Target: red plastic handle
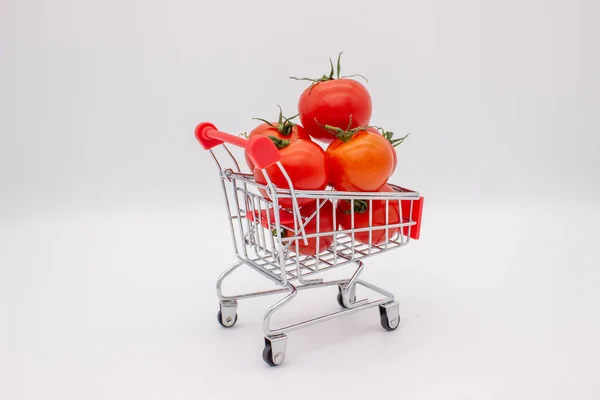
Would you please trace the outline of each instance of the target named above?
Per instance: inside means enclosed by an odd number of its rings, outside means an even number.
[[[256,167],[262,169],[267,167],[280,161],[281,157],[279,151],[273,142],[269,138],[262,136],[256,136],[249,139],[245,139],[231,134],[219,131],[212,123],[204,122],[197,125],[195,132],[195,136],[199,143],[207,150],[211,149],[221,144],[226,143],[239,147],[244,148],[250,159]]]

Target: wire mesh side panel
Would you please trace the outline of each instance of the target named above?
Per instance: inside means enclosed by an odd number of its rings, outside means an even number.
[[[402,212],[412,207],[412,203],[418,199],[407,197],[401,198],[379,197],[372,192],[367,199],[348,199],[340,198],[338,192],[332,192],[316,200],[318,212],[312,213],[312,207],[307,213],[301,208],[301,213],[305,219],[306,236],[309,241],[309,246],[304,245],[302,239],[298,232],[293,236],[288,236],[281,241],[285,243],[291,243],[291,247],[297,249],[292,256],[296,266],[296,274],[305,277],[332,268],[355,262],[408,244],[410,239],[410,231],[416,223],[409,218],[412,212]],[[322,221],[331,221],[330,225]],[[297,193],[300,198],[303,196]]]
[[[330,190],[314,192],[295,191],[298,200],[311,199],[310,203],[299,208],[300,221],[292,210],[274,208],[273,203],[257,189],[265,187],[254,182],[251,175],[230,172],[224,175],[224,184],[229,185],[232,193],[229,203],[232,209],[230,220],[236,248],[236,253],[241,260],[282,283],[312,275],[406,245],[410,239],[410,231],[416,222],[410,219],[412,203],[418,199],[418,194],[395,187],[392,193],[361,193],[361,198],[348,197],[347,193]],[[279,216],[279,223],[276,222],[275,213]],[[282,192],[281,197],[290,196]]]
[[[235,184],[230,177],[231,174],[240,174],[240,167],[236,159],[227,146],[223,145],[209,150],[212,157],[218,169],[221,186],[223,192],[225,205],[234,251],[237,257],[241,259],[245,258],[246,249],[238,239],[242,233],[242,229],[240,223],[239,207],[235,193]]]

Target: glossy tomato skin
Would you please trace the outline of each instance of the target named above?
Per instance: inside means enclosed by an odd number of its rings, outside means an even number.
[[[307,88],[302,94],[299,100],[298,107],[301,123],[312,138],[329,144],[335,139],[334,135],[318,124],[347,129],[352,115],[351,128],[369,125],[372,111],[372,103],[370,95],[366,88],[357,80],[345,78],[316,83],[312,88]]]
[[[285,135],[279,132],[278,128],[278,123],[274,122],[271,126],[265,123],[259,125],[250,132],[248,138],[259,135],[264,136],[274,136],[280,139],[294,141],[302,139],[310,140],[310,137],[303,127],[299,125],[295,125],[292,129],[292,131],[289,135]]]
[[[386,140],[390,146],[393,152],[393,165],[392,172],[390,173],[390,177],[395,171],[397,166],[397,153],[395,147],[391,144],[389,140],[386,139]],[[377,129],[373,127],[368,127],[367,130],[374,133],[381,135],[381,132]]]
[[[328,183],[328,174],[325,165],[325,154],[322,148],[317,144],[312,141],[304,139],[299,139],[280,150],[281,158],[281,163],[285,169],[293,185],[295,190],[324,190]],[[279,167],[275,164],[266,169],[268,175],[271,181],[277,188],[284,189],[288,189],[289,185]],[[266,185],[267,182],[261,170],[255,167],[253,172],[256,182]],[[283,198],[279,200],[279,205],[285,208],[292,208],[292,198]],[[299,206],[305,205],[314,201],[314,199],[298,199]],[[260,189],[261,193],[268,198],[268,195],[265,190]]]
[[[366,201],[367,205],[366,213],[354,212],[354,229],[373,227],[382,227],[371,232],[371,244],[376,245],[385,242],[386,234],[385,228],[383,228],[386,224],[386,200],[372,200],[372,225],[369,224],[369,201]],[[352,217],[349,212],[350,208],[350,202],[342,200],[338,203],[337,214],[337,220],[342,230],[352,229]],[[387,205],[388,213],[388,225],[399,224],[400,222],[399,200],[389,200]],[[367,244],[369,243],[369,231],[354,232],[354,238],[357,242]],[[388,239],[390,239],[399,232],[399,227],[394,228],[388,228]],[[389,185],[385,184],[378,192],[395,192]]]
[[[345,142],[337,139],[329,145],[326,151],[326,162],[331,185],[338,191],[377,191],[386,183],[392,171],[393,165],[393,150],[388,140],[381,135],[368,131],[359,131],[353,135],[349,141]]]
[[[265,137],[273,136],[279,139],[286,140],[290,140],[290,143],[300,139],[311,140],[311,138],[303,127],[299,125],[295,125],[292,129],[292,131],[289,135],[285,135],[280,132],[277,128],[279,124],[273,121],[272,126],[266,123],[262,123],[252,130],[248,136],[248,139],[254,136],[267,136]],[[246,153],[246,162],[250,169],[250,171],[254,171],[254,165]]]
[[[305,227],[305,231],[307,235],[317,233],[333,232],[337,230],[336,226],[334,230],[333,219],[333,206],[330,201],[322,202],[319,211],[319,223],[317,226],[317,217],[315,214]],[[318,248],[317,246],[317,237],[307,238],[307,246],[302,239],[297,239],[299,254],[308,256],[323,252],[331,246],[333,242],[333,233],[332,235],[322,236],[318,238]],[[302,216],[309,217],[315,213],[317,202],[313,200],[310,204],[303,206],[300,211]],[[292,252],[296,253],[296,243],[292,243],[289,248]],[[286,230],[285,234],[290,236],[295,233]]]

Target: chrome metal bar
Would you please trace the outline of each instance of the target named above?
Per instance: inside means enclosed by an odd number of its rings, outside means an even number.
[[[273,222],[271,220],[269,209],[269,205],[267,201],[265,200],[264,200],[268,226],[271,227]],[[269,234],[271,245],[272,252],[274,255],[276,251],[276,247],[273,233],[271,232],[270,236]]]
[[[388,246],[389,228],[389,201],[387,198],[385,201],[385,247],[387,250]]]
[[[356,270],[348,283],[348,287],[350,287],[354,285],[358,279],[358,276],[362,273],[364,266],[364,265],[361,261],[357,261],[358,266]]]
[[[373,237],[372,239],[373,233],[373,229],[372,231],[373,223],[373,199],[369,199],[369,211],[368,209],[369,215],[369,222],[368,227],[370,228],[369,231],[369,254],[371,253],[373,242],[372,243]]]
[[[295,215],[300,226],[300,230],[303,238],[304,244],[307,245],[308,243],[305,234],[304,226],[301,224],[302,218],[299,207],[295,190],[293,188],[293,183],[287,172],[280,161],[277,164],[285,179],[288,184],[290,194],[292,199],[293,211]]]
[[[381,225],[381,226],[350,229],[342,230],[342,229],[335,231],[339,235],[349,235],[353,233],[366,232],[371,231],[384,230],[386,227],[386,225]],[[387,225],[387,228],[394,228],[407,227],[415,225],[416,223],[414,220],[409,222],[392,224]],[[329,236],[333,232],[323,232],[319,233],[306,234],[306,238],[313,238],[319,236]],[[289,242],[294,240],[300,238],[299,236],[289,236],[291,237],[282,238],[282,242]]]
[[[416,191],[401,191],[397,190],[397,186],[389,185],[396,190],[392,192],[341,192],[330,190],[325,190],[321,191],[315,190],[293,190],[278,188],[274,188],[274,195],[280,198],[291,198],[295,197],[308,198],[327,198],[334,197],[349,200],[353,198],[368,199],[379,199],[384,200],[387,198],[397,198],[418,200],[420,193]],[[244,181],[258,188],[267,190],[268,185],[263,185],[255,181],[252,174],[230,173],[233,179]]]
[[[235,298],[236,297],[228,296],[224,296],[222,293],[222,284],[223,280],[239,267],[243,264],[239,261],[222,273],[219,277],[217,281],[216,287],[217,293],[219,300],[234,300]]]
[[[262,274],[264,276],[276,283],[276,284],[283,285],[283,280],[285,279],[287,285],[287,276],[279,276],[274,273],[268,269],[262,266],[258,265],[255,261],[249,259],[242,261],[248,265],[248,266]],[[276,268],[279,269],[278,265]],[[285,270],[284,273],[285,275]]]
[[[223,144],[223,146],[228,154],[230,158],[234,163],[236,167],[237,173],[241,173],[241,170],[239,164],[227,145]]]
[[[409,218],[412,218],[413,212],[414,201],[410,201],[410,211]],[[411,226],[409,226],[408,229],[407,241],[411,240],[410,239]]]
[[[394,300],[394,295],[391,293],[375,285],[370,283],[363,280],[357,280],[356,283],[361,285],[382,295],[386,297],[386,302]]]
[[[235,181],[232,182],[233,188],[233,194],[235,198],[235,202],[238,219],[239,225],[240,238],[244,238],[244,232],[242,220],[240,212],[240,207],[238,193],[237,189],[237,185]],[[248,257],[246,246],[243,246],[243,256]]]
[[[278,253],[279,257],[280,271],[282,283],[283,285],[287,285],[287,272],[285,269],[285,261],[284,254],[281,248],[282,246],[282,233],[280,227],[280,216],[278,212],[279,209],[278,204],[278,200],[277,196],[273,196],[275,191],[275,187],[267,174],[266,169],[262,169],[262,172],[268,184],[267,187],[268,192],[273,202],[275,211],[274,214],[276,228],[277,244],[279,247]]]
[[[213,159],[219,170],[219,174],[222,188],[226,205],[226,210],[229,222],[230,231],[233,243],[234,252],[237,257],[239,257],[238,242],[237,244],[235,230],[233,226],[233,220],[231,210],[231,203],[230,203],[226,185],[225,184],[225,179],[226,179],[221,166],[217,158],[212,149],[211,148],[210,152]]]
[[[289,291],[288,289],[284,288],[279,288],[281,289],[276,289],[263,291],[244,294],[237,295],[233,296],[230,296],[232,299],[239,300],[260,297],[275,294],[284,293]]]
[[[404,219],[403,218],[403,212],[402,207],[401,200],[398,200],[399,219],[399,220],[401,223]],[[401,228],[399,228],[400,241],[403,242],[404,240],[404,230],[401,226]]]
[[[338,200],[334,198],[333,200],[332,198],[333,208],[333,223],[334,229],[338,230],[337,229],[338,227],[337,214]],[[334,253],[334,257],[333,264],[337,266],[337,241],[338,233],[336,232],[333,236],[334,241],[333,243]]]
[[[255,196],[252,196],[252,202],[254,209],[258,214],[258,218],[255,218],[255,222],[256,230],[259,231],[257,235],[260,244],[262,237],[262,248],[267,252],[267,244],[265,234],[265,229],[262,229],[262,224],[263,220],[262,213],[261,200]]]
[[[351,256],[353,260],[355,252],[354,250],[355,242],[355,214],[354,210],[355,204],[355,199],[352,199],[351,202],[350,212],[351,214],[351,238],[352,236],[351,245]]]
[[[250,206],[249,197],[246,193],[238,188],[236,191],[237,196],[243,195],[243,202],[245,206],[245,210],[240,210],[246,217],[242,219],[246,222],[245,223],[247,230],[247,235],[250,241],[250,243],[256,250],[257,246],[250,221],[246,214],[254,212],[253,211]]]
[[[295,288],[290,294],[270,308],[267,314],[269,316],[263,322],[263,329],[266,335],[279,335],[330,320],[339,317],[381,305],[389,302],[393,300],[393,295],[390,293],[372,284],[369,284],[361,280],[357,280],[356,283],[364,286],[386,297],[378,300],[368,302],[355,307],[342,310],[290,325],[276,329],[270,329],[269,323],[273,313],[282,307],[292,299],[296,295],[297,291]]]
[[[319,199],[316,204],[316,213],[317,211],[316,218],[316,233],[320,233],[320,226],[321,206],[322,208],[321,200]],[[316,239],[316,259],[315,268],[317,271],[319,267],[319,263],[320,251],[317,249],[320,249],[320,236],[317,236]],[[324,201],[323,206],[325,203]]]
[[[271,318],[275,311],[281,308],[286,304],[290,302],[297,294],[297,290],[295,286],[289,283],[288,282],[287,287],[289,291],[288,295],[281,299],[268,309],[264,316],[263,323],[263,331],[267,336],[280,334],[284,332],[272,331],[269,326]]]

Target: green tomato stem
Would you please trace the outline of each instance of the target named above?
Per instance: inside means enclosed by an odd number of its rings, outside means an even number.
[[[283,149],[290,145],[290,140],[286,140],[278,138],[274,136],[269,136],[269,137],[273,142],[279,150]]]

